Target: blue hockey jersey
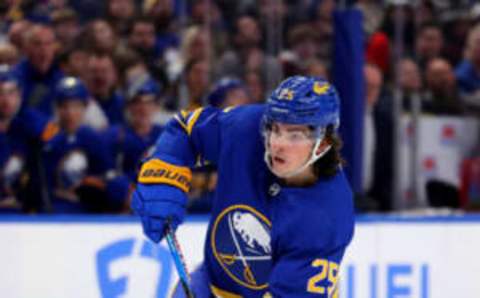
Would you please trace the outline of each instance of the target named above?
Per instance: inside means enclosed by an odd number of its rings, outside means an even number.
[[[229,111],[221,111],[210,107],[179,115],[167,125],[157,145],[154,157],[170,163],[192,167],[199,162],[210,162],[218,166],[218,184],[214,199],[205,247],[205,264],[211,283],[210,288],[215,295],[221,297],[336,297],[340,263],[347,247],[353,237],[354,223],[354,209],[351,189],[342,170],[331,178],[318,180],[313,186],[299,188],[286,186],[269,171],[264,161],[264,143],[260,130],[264,105],[241,106]]]

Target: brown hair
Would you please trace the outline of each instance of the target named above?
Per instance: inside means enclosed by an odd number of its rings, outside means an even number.
[[[327,127],[325,138],[329,143],[331,147],[327,153],[313,164],[314,170],[315,175],[319,178],[328,178],[334,176],[338,171],[340,166],[344,166],[345,162],[341,156],[340,151],[342,147],[343,143],[339,136],[335,132],[332,125]]]

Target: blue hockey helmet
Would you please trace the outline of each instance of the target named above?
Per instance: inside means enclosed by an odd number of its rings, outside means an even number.
[[[264,158],[268,167],[276,174],[272,168],[269,144],[269,135],[273,122],[278,122],[288,124],[306,125],[313,128],[314,144],[311,151],[309,159],[299,168],[289,173],[282,173],[282,177],[290,177],[298,174],[324,155],[331,149],[331,145],[327,145],[320,151],[319,149],[328,127],[332,127],[335,131],[339,126],[340,122],[340,102],[338,94],[334,87],[324,80],[316,77],[294,76],[283,81],[272,93],[267,102],[263,120],[262,131],[265,137],[265,154]]]
[[[144,99],[149,99],[156,100],[161,92],[161,88],[159,84],[152,78],[148,75],[144,75],[137,78],[130,83],[127,89],[126,95],[127,102],[132,102],[137,99],[144,95],[152,95],[149,97],[141,97]]]
[[[211,105],[217,107],[221,106],[224,101],[226,100],[228,92],[233,89],[239,88],[243,88],[243,84],[240,80],[233,78],[225,77],[216,82],[216,83],[211,90],[207,97],[207,102]]]
[[[56,86],[55,91],[55,100],[58,105],[66,101],[71,100],[77,100],[82,102],[86,104],[89,97],[89,93],[84,83],[78,78],[69,76],[61,79]]]
[[[340,123],[340,102],[338,94],[334,87],[325,80],[316,77],[294,76],[283,81],[272,93],[267,102],[267,107],[265,113],[265,120],[285,123],[307,125],[315,127],[325,127],[332,125],[336,130]]]

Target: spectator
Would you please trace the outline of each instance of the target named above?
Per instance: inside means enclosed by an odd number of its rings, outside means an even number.
[[[0,65],[7,65],[11,67],[17,64],[20,58],[20,54],[17,48],[13,45],[9,43],[0,43]]]
[[[131,82],[127,92],[126,115],[126,124],[122,124],[113,126],[105,133],[106,139],[109,146],[111,156],[115,157],[117,171],[126,174],[131,184],[135,184],[137,174],[138,166],[142,158],[146,156],[150,148],[156,141],[164,127],[153,122],[157,107],[160,91],[159,85],[148,76],[142,76]]]
[[[403,92],[410,94],[414,92],[420,92],[422,85],[422,80],[420,71],[418,66],[414,60],[410,58],[404,58],[400,60],[397,68],[398,70],[399,81],[400,87]]]
[[[68,76],[72,76],[77,77],[83,80],[87,79],[86,78],[86,69],[85,65],[87,64],[88,57],[89,55],[86,49],[85,49],[80,46],[74,46],[63,49],[59,56],[59,65],[62,71]]]
[[[236,20],[235,27],[235,31],[233,37],[233,47],[222,55],[217,65],[216,74],[217,77],[231,76],[234,77],[243,77],[249,71],[257,71],[262,74],[262,79],[267,82],[266,89],[269,90],[283,77],[281,67],[279,63],[275,58],[264,53],[260,46],[263,38],[257,20],[249,16],[241,16]]]
[[[180,102],[180,108],[189,111],[191,111],[203,105],[204,104],[203,100],[207,94],[210,83],[210,67],[206,60],[200,59],[191,61],[186,65],[185,72],[185,87],[182,92],[186,93],[180,97],[188,100]]]
[[[30,21],[26,20],[18,20],[20,21],[16,21],[11,24],[8,33],[8,39],[13,45],[17,47],[21,54],[25,54],[26,50],[25,49],[25,36],[27,32],[29,32],[30,29],[33,24]]]
[[[231,78],[224,78],[216,82],[212,89],[207,97],[207,102],[211,105],[216,107],[223,108],[248,104],[253,102],[246,89],[244,85],[240,80]]]
[[[469,32],[463,60],[456,68],[455,73],[458,84],[459,91],[463,101],[470,111],[472,109],[478,111],[480,106],[480,24],[476,24]]]
[[[418,31],[415,41],[415,58],[422,69],[428,64],[431,59],[441,57],[444,45],[444,39],[442,29],[438,24],[434,23],[426,23],[421,25]]]
[[[52,28],[46,25],[33,25],[25,35],[25,50],[26,58],[19,63],[16,68],[23,90],[23,104],[36,109],[49,117],[53,115],[53,91],[54,87],[63,76],[63,74],[59,67],[55,62],[55,57],[57,50],[56,38]]]
[[[402,107],[404,111],[409,112],[411,109],[411,102],[415,98],[411,95],[417,94],[419,99],[422,100],[421,106],[425,106],[420,95],[422,88],[422,76],[419,68],[417,64],[413,59],[409,58],[404,58],[399,61],[397,69],[398,73],[399,85],[403,93]]]
[[[434,3],[430,0],[422,0],[417,3],[417,4],[415,8],[416,12],[415,16],[415,20],[417,25],[417,27],[422,25],[420,24],[435,22],[438,16],[437,15]]]
[[[195,26],[200,26],[208,29],[210,51],[213,53],[220,53],[225,51],[228,37],[226,33],[226,25],[224,20],[223,13],[220,9],[216,1],[204,0],[198,0],[196,1],[192,1],[190,9],[190,23]],[[213,59],[216,55],[212,55]]]
[[[388,74],[389,72],[391,56],[391,49],[390,42],[387,35],[383,32],[380,31],[375,33],[368,37],[367,43],[365,51],[365,59],[367,63],[373,64],[377,66],[382,70],[383,74]]]
[[[248,71],[245,76],[245,79],[246,87],[254,103],[260,103],[265,101],[266,83],[260,72],[256,71]]]
[[[288,38],[289,50],[283,52],[280,56],[280,60],[283,65],[283,71],[286,76],[290,76],[299,74],[304,75],[306,74],[307,64],[312,60],[317,58],[318,49],[317,45],[318,41],[317,35],[311,26],[303,24],[293,27],[288,34]]]
[[[86,81],[89,91],[100,106],[107,117],[110,124],[122,123],[124,120],[123,114],[124,106],[124,98],[118,90],[118,73],[112,57],[107,54],[92,54],[87,58],[86,71]]]
[[[364,208],[368,210],[390,211],[393,207],[392,203],[393,167],[393,113],[392,98],[384,89],[384,79],[383,74],[377,65],[367,64],[364,68],[364,72],[366,88],[365,106],[364,147],[363,185],[365,200],[356,202],[362,204],[359,208]]]
[[[140,17],[133,20],[132,25],[129,31],[128,40],[128,45],[138,53],[142,58],[144,62],[148,67],[149,72],[158,80],[163,82],[164,84],[168,83],[164,67],[166,63],[163,56],[166,49],[158,40],[154,22],[152,18]]]
[[[0,191],[0,213],[30,211],[46,206],[42,203],[48,202],[41,182],[38,159],[42,143],[51,139],[56,133],[58,129],[53,123],[49,123],[43,115],[27,107],[21,109],[21,98],[18,80],[12,71],[3,64],[0,68]]]
[[[136,50],[145,60],[146,63],[150,60],[155,60],[161,57],[161,53],[158,52],[156,46],[156,34],[155,25],[153,20],[143,17],[134,19],[128,34],[128,45],[132,48]]]
[[[45,166],[48,188],[54,212],[61,213],[103,212],[121,209],[126,202],[128,187],[127,178],[116,175],[112,158],[108,153],[106,144],[100,135],[90,128],[82,124],[89,96],[85,85],[79,80],[73,77],[64,77],[55,88],[55,98],[60,132],[46,144],[43,153],[43,161]]]
[[[442,58],[434,58],[429,62],[427,66],[425,78],[427,91],[426,98],[427,106],[426,104],[425,112],[430,112],[436,114],[462,114],[464,110],[457,91],[454,73],[452,67],[448,61]]]
[[[163,53],[167,48],[174,48],[178,47],[179,43],[179,37],[177,33],[178,29],[175,20],[179,18],[175,14],[175,6],[174,8],[175,1],[169,0],[145,0],[143,8],[144,15],[154,20],[157,33],[157,40],[160,50],[161,48]]]
[[[134,0],[107,0],[107,19],[118,36],[126,36],[128,29],[131,25],[131,22],[136,14],[136,10]]]
[[[117,36],[109,23],[102,19],[98,19],[89,23],[85,28],[83,36],[83,40],[84,46],[94,52],[98,53],[113,54],[117,47]]]
[[[78,21],[78,17],[75,11],[66,8],[66,9],[57,10],[53,12],[51,18],[54,30],[59,44],[62,49],[68,48],[74,46],[76,40],[80,32],[80,26]]]
[[[214,26],[218,27],[221,24],[222,14],[217,5],[214,1],[203,0],[191,1],[190,14],[190,19],[192,24],[202,26],[202,25],[207,27]]]
[[[181,52],[184,63],[187,64],[192,60],[205,59],[212,59],[212,49],[210,45],[210,36],[208,31],[204,27],[196,26],[192,26],[185,31],[184,36],[182,42],[182,47]]]
[[[127,89],[131,82],[142,76],[149,76],[148,68],[146,63],[139,53],[133,49],[129,47],[121,47],[119,51],[116,52],[114,57],[115,65],[118,70],[119,78],[119,84],[123,90]]]

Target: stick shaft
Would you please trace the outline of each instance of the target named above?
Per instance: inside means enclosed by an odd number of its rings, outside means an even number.
[[[170,221],[168,221],[165,235],[176,269],[179,276],[180,282],[185,293],[188,298],[195,298],[190,284],[190,279],[184,258],[177,240],[175,234],[175,233],[171,227]]]

